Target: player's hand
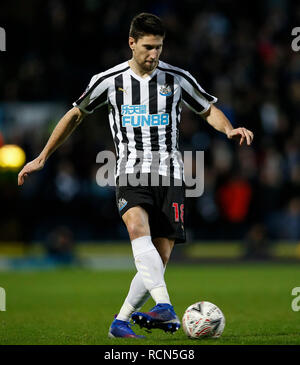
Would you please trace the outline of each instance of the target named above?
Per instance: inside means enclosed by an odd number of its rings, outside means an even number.
[[[23,185],[24,182],[28,175],[36,171],[41,170],[44,166],[45,162],[43,158],[39,157],[37,157],[37,158],[26,164],[20,172],[19,171],[18,178],[18,186]]]
[[[232,129],[229,133],[228,131],[227,137],[230,139],[233,139],[239,141],[239,145],[242,145],[246,140],[248,146],[249,145],[252,143],[254,136],[253,132],[243,127],[239,127],[241,128]]]

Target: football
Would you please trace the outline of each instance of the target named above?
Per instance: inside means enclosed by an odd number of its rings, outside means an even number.
[[[218,338],[222,335],[225,325],[225,317],[221,310],[214,304],[207,301],[200,301],[193,304],[188,307],[185,312],[182,319],[182,326],[185,333],[189,338],[195,339],[199,339],[205,337]]]

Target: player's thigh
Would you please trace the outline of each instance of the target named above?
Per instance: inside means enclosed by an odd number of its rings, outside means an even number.
[[[165,267],[168,262],[175,243],[175,239],[171,239],[162,237],[158,237],[153,239],[153,243],[155,246],[161,257]]]

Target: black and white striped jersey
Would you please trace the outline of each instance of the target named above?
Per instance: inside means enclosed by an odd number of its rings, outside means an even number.
[[[160,61],[157,67],[150,76],[143,78],[134,73],[127,61],[106,71],[93,76],[87,88],[83,94],[73,105],[79,108],[86,113],[90,113],[104,105],[108,105],[110,126],[116,150],[117,162],[115,175],[136,173],[136,166],[139,165],[141,173],[157,172],[161,175],[166,176],[170,175],[178,179],[184,178],[182,158],[178,148],[179,125],[181,118],[182,102],[197,114],[201,114],[208,110],[211,104],[216,102],[217,98],[205,92],[189,72]]]

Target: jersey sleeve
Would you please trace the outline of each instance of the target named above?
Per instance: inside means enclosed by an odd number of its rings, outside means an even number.
[[[208,93],[201,87],[193,76],[188,72],[186,71],[180,75],[180,83],[182,91],[182,99],[184,103],[187,107],[193,111],[198,114],[203,114],[209,109],[211,104],[215,103],[218,99],[214,96]]]
[[[102,77],[102,73],[97,75],[93,76],[85,91],[80,97],[80,98],[73,103],[73,106],[77,107],[85,113],[91,114],[95,110],[104,105],[108,103],[108,86],[107,79]]]

